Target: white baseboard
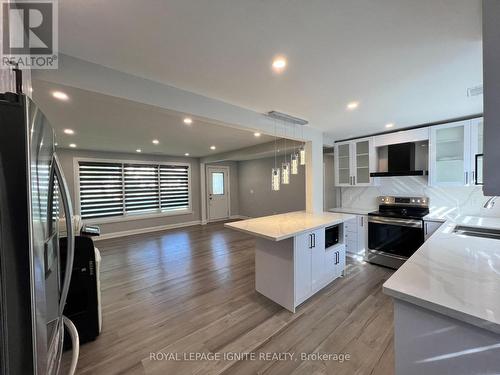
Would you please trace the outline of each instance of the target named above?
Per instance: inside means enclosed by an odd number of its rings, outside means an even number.
[[[159,226],[143,228],[125,231],[114,232],[110,233],[103,234],[99,236],[93,238],[94,241],[98,241],[108,239],[128,236],[133,235],[153,232],[185,227],[193,226],[202,224],[200,220],[186,222],[180,223],[170,224]]]

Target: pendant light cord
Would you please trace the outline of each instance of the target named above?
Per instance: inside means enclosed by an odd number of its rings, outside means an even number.
[[[274,119],[274,130],[275,140],[274,157],[274,167],[276,170],[277,166],[277,138],[276,123],[276,119]]]
[[[287,159],[286,153],[287,151],[287,138],[286,140],[287,131],[286,133],[287,127],[285,121],[283,121],[284,131],[284,163],[286,163]]]

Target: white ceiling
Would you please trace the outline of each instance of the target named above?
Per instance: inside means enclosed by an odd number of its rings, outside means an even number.
[[[194,117],[192,125],[186,125],[182,122],[185,115],[148,105],[71,87],[58,85],[39,80],[33,80],[34,89],[33,97],[55,129],[60,148],[68,148],[70,143],[75,143],[79,149],[118,152],[134,152],[139,149],[148,154],[161,154],[182,156],[187,152],[194,157],[201,157],[240,149],[272,141],[273,137],[263,134],[258,138],[251,132],[225,126]],[[55,90],[65,92],[69,97],[69,101],[61,101],[51,97]],[[75,135],[67,135],[62,131],[67,128],[74,130]],[[158,139],[161,143],[155,146],[152,142],[153,139]],[[210,150],[210,145],[216,145],[216,151]]]
[[[482,112],[482,97],[467,98],[466,89],[482,83],[481,29],[481,0],[266,0],[178,0],[156,1],[118,0],[60,0],[60,40],[62,52],[89,61],[262,112],[274,109],[308,119],[312,126],[323,129],[338,139],[384,130],[384,124],[392,122],[401,127],[473,114]],[[272,57],[278,53],[288,56],[289,66],[283,75],[274,75],[270,68]],[[347,112],[344,107],[351,99],[360,101],[359,110]]]

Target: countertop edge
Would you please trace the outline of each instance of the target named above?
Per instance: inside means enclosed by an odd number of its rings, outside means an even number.
[[[341,213],[343,215],[348,216],[352,216],[345,218],[341,219],[337,219],[320,225],[312,226],[303,229],[292,233],[277,237],[269,236],[256,232],[236,227],[229,225],[232,223],[225,223],[224,226],[226,228],[239,231],[245,233],[258,237],[277,242],[280,241],[291,238],[304,233],[322,228],[328,227],[328,226],[340,224],[355,217],[351,214]]]
[[[419,307],[451,318],[477,327],[494,333],[500,334],[500,325],[476,316],[468,314],[458,310],[447,307],[431,301],[427,300],[387,287],[384,282],[383,287],[383,293],[391,297]]]

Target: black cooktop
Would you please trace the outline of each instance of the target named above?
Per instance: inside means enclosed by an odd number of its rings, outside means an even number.
[[[410,207],[392,206],[394,207],[381,206],[378,211],[371,212],[367,215],[374,216],[378,216],[394,218],[411,219],[421,219],[429,213],[429,209],[422,207]]]

